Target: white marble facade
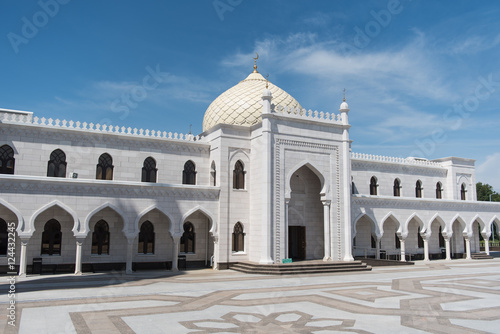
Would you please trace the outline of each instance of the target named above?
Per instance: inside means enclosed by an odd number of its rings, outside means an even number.
[[[2,164],[8,163],[9,147],[13,153],[13,174],[0,174],[0,219],[17,224],[16,259],[20,275],[24,275],[35,258],[42,258],[44,264],[71,265],[77,275],[87,265],[103,265],[122,264],[128,273],[141,264],[162,263],[176,271],[178,255],[185,255],[187,261],[223,269],[233,262],[281,263],[284,258],[350,261],[356,256],[390,257],[401,260],[464,256],[470,258],[471,252],[479,252],[479,233],[486,239],[491,235],[492,224],[500,225],[500,204],[476,202],[474,160],[459,158],[447,158],[430,161],[413,158],[393,158],[351,153],[347,102],[343,101],[338,114],[304,110],[296,100],[280,88],[266,81],[255,69],[247,78],[224,93],[209,106],[205,115],[204,132],[198,136],[39,118],[29,112],[0,110],[0,146],[3,150]],[[67,165],[59,177],[47,177],[52,153],[57,150],[64,152]],[[96,179],[99,160],[104,153],[112,159],[112,175],[106,180]],[[155,162],[154,182],[143,182],[143,168],[148,157]],[[195,168],[193,185],[182,178],[187,161]],[[60,235],[50,239],[47,231],[52,220],[57,221]],[[0,254],[0,266],[7,264],[7,257]],[[394,180],[399,184],[395,197]],[[436,185],[442,190],[437,199]],[[107,230],[100,231],[103,221]]]

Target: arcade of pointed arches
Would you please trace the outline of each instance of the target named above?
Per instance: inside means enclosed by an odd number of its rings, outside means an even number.
[[[421,260],[463,258],[471,259],[471,253],[480,252],[480,240],[491,239],[493,231],[498,231],[500,226],[500,219],[496,216],[489,222],[485,224],[483,219],[477,216],[468,223],[458,214],[450,220],[446,221],[436,213],[429,222],[424,222],[417,213],[413,213],[404,219],[397,219],[394,214],[388,213],[382,220],[378,221],[371,215],[366,213],[361,213],[355,220],[353,232],[353,255],[357,257],[373,257],[379,259],[393,259],[402,261],[411,260]],[[484,242],[485,252],[489,255],[489,243]],[[493,238],[500,238],[500,234]]]
[[[188,235],[180,235],[172,225],[172,216],[155,206],[139,213],[134,228],[134,232],[130,233],[124,228],[124,214],[112,204],[106,203],[92,210],[85,219],[84,227],[80,225],[80,221],[71,208],[58,201],[54,201],[38,209],[31,218],[29,225],[25,225],[17,209],[8,203],[0,202],[0,256],[5,255],[3,250],[7,235],[7,225],[2,222],[15,221],[18,234],[23,238],[17,238],[20,268],[19,275],[27,274],[27,265],[31,263],[32,257],[42,257],[45,265],[73,265],[76,273],[81,273],[82,264],[87,262],[104,264],[118,262],[125,265],[127,272],[132,272],[132,264],[144,262],[159,261],[165,263],[169,262],[173,270],[177,270],[177,258],[180,252],[187,251],[194,259],[208,264],[214,250],[213,230],[214,219],[204,208],[198,207],[183,216],[184,226],[189,225]],[[189,239],[185,246],[182,242],[183,236]],[[85,231],[79,234],[80,229]]]

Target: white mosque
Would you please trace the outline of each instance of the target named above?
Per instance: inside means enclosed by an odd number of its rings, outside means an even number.
[[[280,264],[286,259],[350,262],[359,256],[393,259],[398,261],[462,258],[471,259],[471,254],[480,251],[480,238],[489,239],[495,223],[500,228],[500,204],[476,201],[474,160],[454,157],[433,160],[385,157],[351,152],[349,109],[344,97],[338,113],[306,110],[290,95],[264,78],[254,65],[254,71],[245,79],[223,93],[210,104],[203,119],[203,132],[198,136],[63,120],[39,118],[29,112],[0,109],[0,268],[7,272],[15,227],[15,266],[19,276],[35,272],[35,263],[42,261],[44,269],[55,272],[70,270],[76,274],[91,270],[123,269],[127,272],[151,268],[178,269],[178,258],[185,259],[189,265],[210,265],[215,269],[225,269],[236,263]]]

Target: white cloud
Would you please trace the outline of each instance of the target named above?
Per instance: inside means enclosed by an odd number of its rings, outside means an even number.
[[[500,44],[500,33],[495,36],[483,36],[485,35],[477,36],[468,36],[462,39],[457,39],[450,42],[444,50],[446,52],[453,54],[474,54],[482,52],[490,49],[495,47]]]
[[[476,178],[478,182],[486,183],[491,185],[495,191],[500,193],[500,152],[498,152],[487,156],[485,161],[477,167],[476,174]]]
[[[442,77],[438,75],[440,65],[426,48],[426,38],[424,34],[414,30],[414,39],[397,48],[387,48],[382,51],[372,51],[367,48],[348,54],[342,52],[342,41],[333,39],[322,40],[314,33],[301,33],[291,34],[285,37],[271,37],[255,42],[255,50],[260,53],[259,68],[272,68],[271,81],[279,75],[287,75],[307,79],[307,97],[310,101],[302,105],[307,108],[318,108],[314,101],[331,100],[331,93],[346,88],[356,99],[356,113],[372,120],[373,127],[368,130],[378,138],[384,138],[384,142],[400,141],[402,135],[410,138],[416,128],[422,136],[435,129],[441,115],[435,114],[436,110],[415,110],[415,99],[433,106],[443,106],[441,113],[445,112],[445,107],[460,99],[460,92]],[[249,60],[254,54],[237,52],[224,59],[223,66],[248,68]],[[288,91],[293,90],[295,86],[301,86],[296,90],[304,92],[304,81],[294,80],[283,87]],[[294,96],[301,101],[301,96]],[[448,124],[439,125],[446,128]]]

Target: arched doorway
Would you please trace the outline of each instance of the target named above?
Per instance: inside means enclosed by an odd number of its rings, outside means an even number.
[[[179,243],[178,253],[186,257],[187,266],[192,268],[195,267],[204,267],[209,266],[212,255],[214,255],[214,239],[210,232],[212,225],[212,219],[200,209],[186,216],[182,223],[181,230],[182,234]]]
[[[408,234],[405,241],[406,242],[405,247],[406,248],[405,253],[410,256],[411,259],[416,260],[420,260],[424,259],[424,242],[420,232],[422,228],[423,224],[421,220],[415,217],[413,217],[408,224]]]
[[[455,259],[459,258],[463,258],[465,253],[466,248],[465,244],[465,240],[463,236],[463,231],[465,228],[465,223],[457,218],[452,224],[452,231],[453,233],[450,240],[450,251],[451,257]]]
[[[377,236],[375,232],[375,223],[367,215],[363,215],[356,223],[356,234],[353,239],[354,257],[376,257],[377,240]]]
[[[291,194],[288,210],[288,257],[295,261],[300,260],[322,259],[324,255],[324,223],[323,206],[320,195],[321,189],[321,182],[317,175],[307,166],[303,166],[292,174],[290,182]]]
[[[445,223],[440,217],[436,217],[431,223],[430,228],[430,235],[428,244],[429,246],[429,257],[432,261],[432,259],[442,259],[446,258],[446,251],[445,240],[442,233],[445,228]]]
[[[400,260],[401,248],[400,240],[397,234],[400,224],[398,220],[394,216],[390,215],[382,224],[383,230],[383,235],[381,239],[381,253],[385,254],[385,258],[389,259]]]

